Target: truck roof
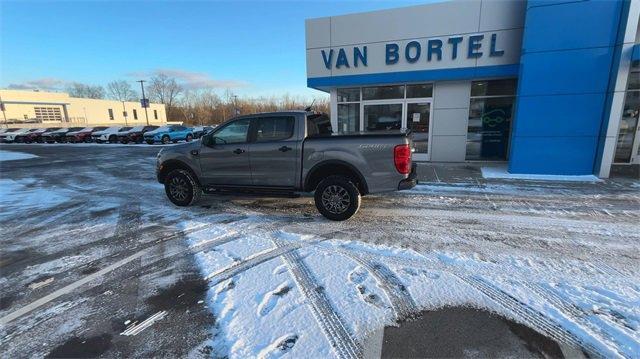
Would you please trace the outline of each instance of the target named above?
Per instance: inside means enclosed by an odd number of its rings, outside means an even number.
[[[303,110],[289,110],[285,111],[264,112],[260,112],[244,115],[237,116],[232,119],[238,119],[250,117],[254,117],[257,115],[289,115],[310,114],[314,114],[314,112],[311,112]]]

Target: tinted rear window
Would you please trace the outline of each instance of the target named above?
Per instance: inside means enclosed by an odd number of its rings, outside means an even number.
[[[317,136],[327,135],[331,135],[332,129],[330,119],[326,114],[315,114],[307,116],[307,132],[308,137]]]

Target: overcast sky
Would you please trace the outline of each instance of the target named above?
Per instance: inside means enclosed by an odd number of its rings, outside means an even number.
[[[248,96],[277,96],[285,93],[309,96],[320,93],[306,87],[304,19],[412,5],[429,1],[306,1],[302,2],[282,1],[204,1],[196,2],[174,1],[148,1],[126,2],[104,1],[0,1],[0,88],[18,88],[63,89],[69,81],[103,85],[112,80],[124,79],[134,84],[135,80],[147,78],[154,73],[163,72],[175,77],[187,88],[213,87],[222,93],[227,88],[238,94]]]

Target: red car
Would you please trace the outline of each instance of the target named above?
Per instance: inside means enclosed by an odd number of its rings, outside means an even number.
[[[69,132],[66,135],[66,141],[72,143],[77,143],[84,142],[86,143],[91,142],[91,134],[94,132],[103,130],[107,128],[105,125],[100,127],[87,127],[77,131]]]
[[[53,128],[45,128],[37,129],[32,131],[16,137],[16,142],[28,143],[41,142],[40,140],[42,135],[43,134],[47,132],[54,131],[59,129],[59,127],[55,127]]]

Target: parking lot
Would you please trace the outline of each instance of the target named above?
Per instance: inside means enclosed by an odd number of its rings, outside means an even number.
[[[636,180],[611,180],[587,184],[493,181],[469,183],[422,183],[411,191],[363,198],[362,209],[347,222],[329,222],[317,213],[310,196],[293,199],[269,198],[206,197],[197,207],[179,208],[171,205],[154,175],[155,155],[162,146],[71,144],[50,145],[4,144],[0,151],[26,154],[20,159],[0,161],[0,201],[1,259],[0,338],[5,357],[55,356],[60,357],[195,356],[269,357],[289,353],[293,357],[358,357],[373,351],[391,353],[375,338],[384,327],[443,307],[472,308],[490,312],[526,326],[560,344],[565,355],[568,346],[592,356],[637,357],[640,349],[640,183]],[[456,326],[461,314],[447,312],[437,317],[448,329]],[[516,341],[508,345],[519,346],[532,357],[544,354]],[[408,338],[405,346],[414,346],[421,338]],[[496,353],[475,348],[478,355]]]

